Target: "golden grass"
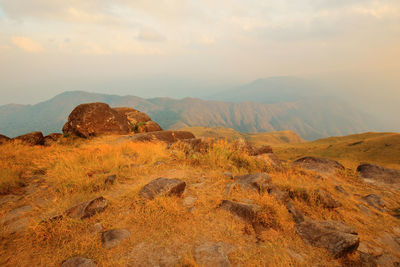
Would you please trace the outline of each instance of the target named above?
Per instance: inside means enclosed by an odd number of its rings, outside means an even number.
[[[355,207],[361,200],[353,196],[345,198],[333,188],[339,182],[349,192],[358,194],[379,193],[389,205],[396,205],[393,195],[382,193],[380,189],[362,182],[350,172],[338,174],[336,181],[329,179],[317,180],[313,172],[291,169],[281,172],[275,171],[255,157],[236,151],[231,143],[224,141],[216,142],[212,148],[205,153],[189,153],[184,144],[177,144],[168,149],[164,143],[151,143],[113,142],[114,137],[105,137],[86,141],[65,141],[50,147],[31,147],[10,145],[0,146],[0,164],[8,175],[2,186],[15,194],[22,193],[23,189],[15,189],[12,179],[30,184],[32,176],[42,177],[41,186],[26,203],[10,203],[1,207],[0,217],[19,205],[32,205],[34,209],[30,216],[33,222],[30,228],[23,233],[11,235],[6,233],[6,229],[0,228],[0,266],[57,266],[64,260],[74,256],[83,256],[95,260],[99,266],[140,266],[161,255],[168,257],[181,256],[177,261],[179,266],[195,266],[195,248],[205,242],[223,242],[235,248],[229,257],[233,265],[252,266],[309,266],[317,263],[324,266],[335,266],[339,263],[324,250],[312,247],[301,240],[295,232],[294,224],[285,207],[270,196],[235,189],[228,197],[225,193],[225,187],[232,181],[222,174],[228,170],[235,175],[255,172],[268,171],[276,185],[283,190],[292,190],[310,196],[309,201],[299,198],[294,199],[295,204],[306,214],[315,219],[332,219],[344,221],[356,228],[363,240],[372,240],[377,232],[387,231],[400,224],[388,215],[377,211],[375,216],[366,216]],[[182,197],[158,197],[151,201],[145,201],[139,197],[139,191],[145,184],[158,177],[183,179],[187,184],[185,196],[196,197],[195,209],[191,211],[182,205]],[[245,202],[249,201],[262,207],[261,220],[270,227],[260,235],[263,242],[258,241],[251,227],[246,223],[217,207],[223,199]],[[39,223],[42,219],[58,214],[81,201],[85,201],[98,196],[105,196],[111,203],[104,212],[83,220],[65,218],[57,222]],[[93,233],[92,226],[100,221],[105,229],[126,228],[131,232],[131,237],[115,248],[108,250],[102,247],[99,233]],[[333,212],[315,204],[313,193],[316,188],[324,188],[344,205]],[[117,174],[117,184],[105,186],[104,179],[111,174]],[[303,262],[297,259],[289,253],[303,254]],[[345,260],[357,261],[351,257]]]

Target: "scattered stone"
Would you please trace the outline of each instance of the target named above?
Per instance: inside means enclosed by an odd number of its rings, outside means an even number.
[[[0,145],[7,143],[11,141],[11,138],[8,137],[4,135],[0,134]]]
[[[163,161],[157,161],[152,165],[157,166],[165,165],[167,164]]]
[[[324,248],[331,252],[334,257],[338,258],[353,252],[358,248],[359,244],[359,238],[357,232],[352,228],[343,223],[335,221],[317,221],[310,219],[306,218],[304,221],[296,224],[296,230],[302,239],[314,246]]]
[[[345,189],[341,186],[337,185],[336,187],[335,185],[335,190],[347,196],[349,196],[349,195]]]
[[[126,137],[128,139],[135,142],[143,142],[160,141],[168,143],[174,143],[180,140],[191,139],[196,137],[192,133],[185,131],[173,131],[169,130],[167,131],[160,131],[136,134],[132,136]]]
[[[93,260],[81,257],[74,257],[64,261],[61,265],[61,267],[95,267],[97,266],[95,262]]]
[[[33,210],[32,206],[26,205],[25,205],[10,211],[11,212],[8,212],[2,221],[2,223],[6,224],[11,222],[24,216]]]
[[[251,174],[234,177],[235,182],[227,186],[226,192],[229,194],[232,188],[236,185],[240,186],[242,189],[247,190],[251,190],[259,192],[259,193],[268,192],[273,188],[271,177],[266,173],[258,173],[256,174]]]
[[[113,185],[115,182],[117,178],[117,175],[111,175],[107,177],[105,181],[105,184],[108,184]]]
[[[324,208],[331,209],[337,208],[342,206],[342,204],[334,199],[332,197],[327,191],[319,189],[316,190],[317,200]]]
[[[384,204],[381,199],[380,196],[374,194],[370,194],[363,197],[362,196],[362,200],[370,206],[371,206],[379,210],[384,207]]]
[[[64,125],[63,130],[64,134],[72,134],[81,137],[86,138],[94,136],[116,134],[127,134],[131,131],[129,122],[126,116],[114,110],[104,103],[90,103],[88,104],[82,104],[77,106],[71,113],[66,124]]]
[[[69,209],[65,212],[66,216],[73,218],[80,219],[82,219],[90,217],[96,214],[104,211],[108,205],[108,201],[103,197],[99,197],[92,200],[85,202],[80,203],[77,205]]]
[[[311,170],[324,173],[333,173],[337,171],[343,170],[345,169],[343,165],[338,162],[334,160],[312,157],[304,157],[293,162],[292,165]]]
[[[212,242],[208,242],[198,246],[195,250],[195,259],[197,264],[201,266],[208,267],[230,267],[231,265],[228,256],[233,250],[232,246],[226,244],[221,242],[216,243]]]
[[[286,207],[288,211],[292,217],[295,223],[300,223],[304,221],[305,219],[305,217],[301,211],[296,208],[293,204],[293,203],[290,202],[286,204]]]
[[[362,178],[380,182],[387,183],[391,184],[400,182],[400,170],[385,168],[380,166],[369,164],[362,164],[357,167],[357,171]]]
[[[13,138],[13,140],[21,141],[24,144],[32,146],[39,145],[44,145],[44,137],[42,133],[43,132],[33,132],[26,134]]]
[[[124,229],[111,229],[113,230],[109,230],[102,233],[102,241],[103,245],[106,249],[110,249],[117,246],[124,240],[128,238],[131,234],[128,230]]]
[[[369,208],[363,205],[356,204],[356,205],[360,210],[361,211],[369,216],[372,216],[373,214]]]
[[[141,189],[139,193],[141,197],[148,199],[153,199],[157,196],[162,196],[166,195],[168,196],[172,195],[181,196],[185,190],[186,184],[185,182],[178,179],[157,178],[146,185]]]
[[[261,207],[257,205],[253,204],[249,204],[231,201],[227,200],[223,200],[220,205],[221,208],[239,217],[248,222],[252,223],[258,221],[257,218],[257,214],[261,209]]]
[[[185,197],[182,201],[182,205],[186,207],[190,207],[190,206],[194,205],[194,204],[197,200],[197,198],[190,196]]]

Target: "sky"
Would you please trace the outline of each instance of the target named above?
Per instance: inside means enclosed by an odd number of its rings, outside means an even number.
[[[67,90],[82,90],[105,93],[130,94],[146,97],[163,96],[177,97],[190,96],[207,96],[217,91],[265,77],[288,75],[322,80],[338,87],[338,91],[350,91],[352,96],[364,95],[367,102],[377,98],[381,106],[385,106],[386,101],[400,98],[400,0],[174,0],[0,0],[0,105],[8,103],[35,103]]]

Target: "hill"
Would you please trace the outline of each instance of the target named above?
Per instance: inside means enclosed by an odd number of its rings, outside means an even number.
[[[294,144],[280,144],[273,147],[275,152],[281,159],[292,160],[306,156],[314,156],[338,160],[347,166],[353,168],[359,164],[367,162],[389,167],[400,168],[400,133],[377,133],[369,132],[367,133],[338,137],[331,137],[309,142]]]
[[[110,136],[88,139],[78,139],[66,136],[49,146],[25,146],[19,143],[8,143],[0,146],[0,266],[78,266],[83,263],[87,266],[183,266],[189,267],[240,266],[395,266],[400,262],[399,225],[400,193],[398,185],[378,185],[364,181],[351,171],[343,171],[338,163],[333,162],[334,167],[318,171],[283,163],[281,167],[267,160],[268,155],[252,156],[232,142],[214,142],[205,150],[196,150],[187,143],[176,143],[168,146],[159,142],[134,142],[120,136]],[[378,144],[399,140],[389,134],[368,134],[345,138],[348,147],[355,147],[361,138],[370,145],[375,137]],[[334,138],[301,145],[328,146],[332,144],[338,148],[345,143],[343,138]]]
[[[336,136],[362,132],[373,130],[379,123],[374,122],[370,117],[354,109],[348,104],[332,100],[317,101],[310,99],[304,99],[293,102],[281,102],[272,104],[249,102],[235,103],[187,98],[179,100],[164,98],[145,99],[133,96],[124,96],[97,94],[77,91],[63,93],[49,100],[33,105],[6,105],[0,107],[0,133],[11,137],[28,132],[39,130],[47,134],[53,132],[60,132],[63,124],[66,122],[68,114],[79,104],[91,102],[104,102],[114,107],[119,106],[131,107],[149,114],[151,118],[165,129],[173,129],[196,126],[211,127],[223,127],[232,128],[240,132],[255,133],[260,132],[283,131],[289,130],[297,133],[303,138],[309,140],[330,136]]]
[[[246,133],[242,133],[238,132],[231,128],[215,127],[217,128],[195,127],[188,127],[180,129],[182,130],[192,132],[196,137],[209,138],[224,138],[230,141],[233,141],[242,138],[257,146],[265,144],[269,145],[274,144],[299,143],[306,142],[300,136],[295,133],[291,131],[282,131],[263,133],[250,134]]]

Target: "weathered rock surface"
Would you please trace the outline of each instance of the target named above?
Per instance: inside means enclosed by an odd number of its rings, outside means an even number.
[[[271,166],[277,170],[281,170],[283,169],[283,165],[282,162],[275,154],[271,153],[265,153],[260,155],[259,154],[258,158],[265,161],[266,162]]]
[[[384,207],[384,205],[383,201],[382,201],[380,196],[374,194],[370,194],[363,197],[362,196],[362,200],[370,206],[375,208],[379,210]]]
[[[102,243],[105,248],[109,249],[117,246],[124,240],[128,238],[131,234],[128,230],[124,229],[111,229],[113,230],[109,230],[102,233]]]
[[[380,182],[392,184],[393,183],[400,183],[400,170],[393,169],[381,167],[381,166],[369,164],[362,164],[357,167],[357,171],[362,178]]]
[[[162,131],[162,129],[156,122],[152,121],[148,115],[135,109],[131,108],[124,107],[120,107],[118,108],[112,108],[116,111],[126,116],[132,128],[131,130],[138,133],[151,132],[158,131]]]
[[[195,138],[195,137],[192,133],[185,131],[172,131],[169,130],[165,131],[160,131],[144,133],[135,134],[134,136],[129,137],[129,140],[139,142],[161,141],[163,142],[170,143],[168,144],[174,143],[180,140],[183,140]]]
[[[81,257],[74,257],[64,261],[61,265],[61,267],[95,267],[97,266],[95,262],[93,260]]]
[[[251,190],[256,191],[260,193],[267,192],[269,192],[272,187],[273,187],[271,178],[268,173],[257,173],[255,174],[251,174],[239,176],[234,177],[235,182],[227,186],[227,193],[229,193],[232,188],[236,185],[241,187],[244,190]]]
[[[63,134],[59,133],[52,133],[44,137],[44,145],[48,146],[56,142],[61,138],[63,137]]]
[[[24,144],[33,146],[38,145],[44,145],[45,140],[43,135],[42,132],[33,132],[26,134],[13,138],[13,140],[21,141]]]
[[[339,170],[343,170],[345,169],[343,165],[338,162],[334,160],[312,157],[304,157],[293,162],[292,165],[311,170],[324,173],[333,173]]]
[[[220,207],[224,210],[228,211],[234,215],[235,215],[246,221],[251,223],[257,221],[257,215],[258,213],[261,209],[261,207],[257,205],[238,202],[231,201],[227,200],[223,200],[220,205]]]
[[[103,197],[99,197],[92,200],[85,202],[80,203],[77,205],[69,209],[65,212],[65,215],[72,218],[81,219],[87,218],[104,211],[108,205],[108,201]]]
[[[306,218],[305,220],[301,222],[296,224],[296,230],[302,239],[314,246],[324,248],[331,252],[333,256],[337,258],[353,252],[358,249],[359,243],[359,238],[357,232],[352,228],[343,223],[335,221],[317,221]]]
[[[178,179],[159,178],[152,181],[143,187],[139,193],[141,197],[148,199],[153,199],[157,196],[168,196],[172,195],[181,196],[185,190],[186,184],[185,182]]]
[[[87,104],[82,104],[77,106],[70,114],[67,122],[62,129],[65,134],[71,134],[86,138],[93,136],[116,134],[128,134],[131,129],[129,122],[126,116],[114,110],[104,103],[91,103]]]
[[[331,209],[337,208],[342,206],[342,204],[336,200],[331,196],[331,194],[326,191],[321,189],[317,189],[315,193],[316,193],[317,197],[317,200],[324,208]]]
[[[7,143],[7,142],[11,141],[11,138],[8,137],[4,135],[0,134],[0,145]]]
[[[105,184],[110,184],[110,185],[114,184],[117,178],[117,175],[109,175],[105,180]]]
[[[197,264],[201,266],[208,267],[230,267],[231,265],[228,257],[229,253],[233,250],[232,246],[226,244],[221,242],[216,243],[212,242],[207,242],[195,248],[195,259]]]

